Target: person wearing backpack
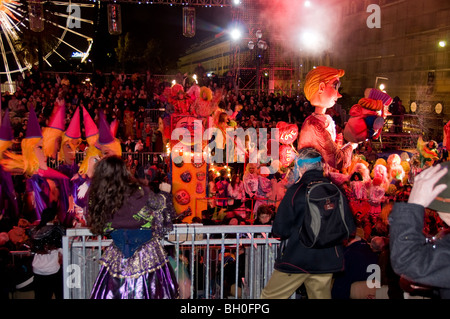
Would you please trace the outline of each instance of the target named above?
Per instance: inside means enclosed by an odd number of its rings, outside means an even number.
[[[308,299],[331,299],[332,275],[336,272],[342,271],[344,267],[343,254],[343,242],[351,233],[355,232],[356,228],[351,211],[345,197],[338,192],[338,221],[342,218],[340,222],[344,227],[345,233],[328,242],[323,240],[321,233],[324,227],[320,227],[320,231],[312,242],[307,242],[304,238],[305,228],[309,228],[305,216],[314,214],[310,210],[308,190],[312,184],[323,183],[328,186],[332,182],[324,174],[322,158],[319,152],[311,147],[300,150],[297,161],[300,179],[289,188],[279,206],[273,224],[272,231],[275,237],[279,237],[281,242],[279,248],[272,275],[261,294],[261,299],[288,299],[300,286],[305,285]],[[323,206],[336,206],[332,202]]]

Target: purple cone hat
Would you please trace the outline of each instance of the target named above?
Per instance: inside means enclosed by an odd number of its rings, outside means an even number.
[[[31,107],[29,112],[29,116],[28,120],[26,133],[25,138],[43,138],[41,130],[34,108]]]
[[[80,119],[80,112],[79,107],[78,107],[75,112],[65,133],[67,137],[71,138],[72,139],[79,139],[81,138]]]
[[[2,122],[2,124],[0,127],[0,140],[3,141],[12,141],[14,138],[12,127],[10,122],[9,111],[7,108]]]
[[[97,134],[98,134],[98,129],[95,123],[90,115],[83,105],[83,117],[85,130],[86,138],[88,138]]]
[[[49,127],[63,131],[65,130],[65,107],[66,106],[62,105],[58,107],[58,108],[51,118],[48,127]]]
[[[99,126],[98,124],[99,134],[98,143],[102,145],[110,144],[110,143],[114,142],[114,137],[111,132],[110,127],[104,114],[103,110],[99,110]]]

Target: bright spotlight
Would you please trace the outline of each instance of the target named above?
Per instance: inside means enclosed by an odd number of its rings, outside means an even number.
[[[318,33],[314,31],[306,31],[302,33],[301,38],[302,45],[304,46],[306,50],[317,51],[319,51],[325,47],[325,39]]]
[[[439,42],[439,46],[443,48],[444,47],[446,46],[446,41],[442,40],[440,41]]]
[[[238,5],[240,5],[241,1],[239,0],[233,0],[233,4],[237,6]]]
[[[241,38],[241,34],[242,35],[240,30],[238,29],[233,29],[230,33],[232,40],[237,40]]]
[[[304,2],[304,6],[307,7],[311,7],[311,1],[308,1],[308,0]]]

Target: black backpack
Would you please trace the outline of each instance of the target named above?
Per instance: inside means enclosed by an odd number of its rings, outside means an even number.
[[[308,248],[326,248],[341,244],[343,240],[348,238],[350,234],[349,229],[345,220],[344,197],[341,191],[336,185],[329,181],[315,181],[307,185],[306,194],[306,208],[304,218],[299,230],[299,237],[302,244]]]

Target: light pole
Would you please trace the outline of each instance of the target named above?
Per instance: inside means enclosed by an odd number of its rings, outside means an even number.
[[[265,50],[267,50],[268,46],[267,42],[262,39],[262,31],[258,29],[255,34],[256,38],[256,43],[252,40],[248,42],[248,47],[251,51],[255,50],[256,54],[256,82],[255,89],[258,95],[260,94],[260,72],[262,56]]]
[[[374,88],[377,89],[379,89],[381,91],[385,91],[386,87],[386,81],[390,80],[386,77],[381,77],[377,76],[375,80]],[[380,83],[379,87],[377,87],[379,80],[385,80]]]

